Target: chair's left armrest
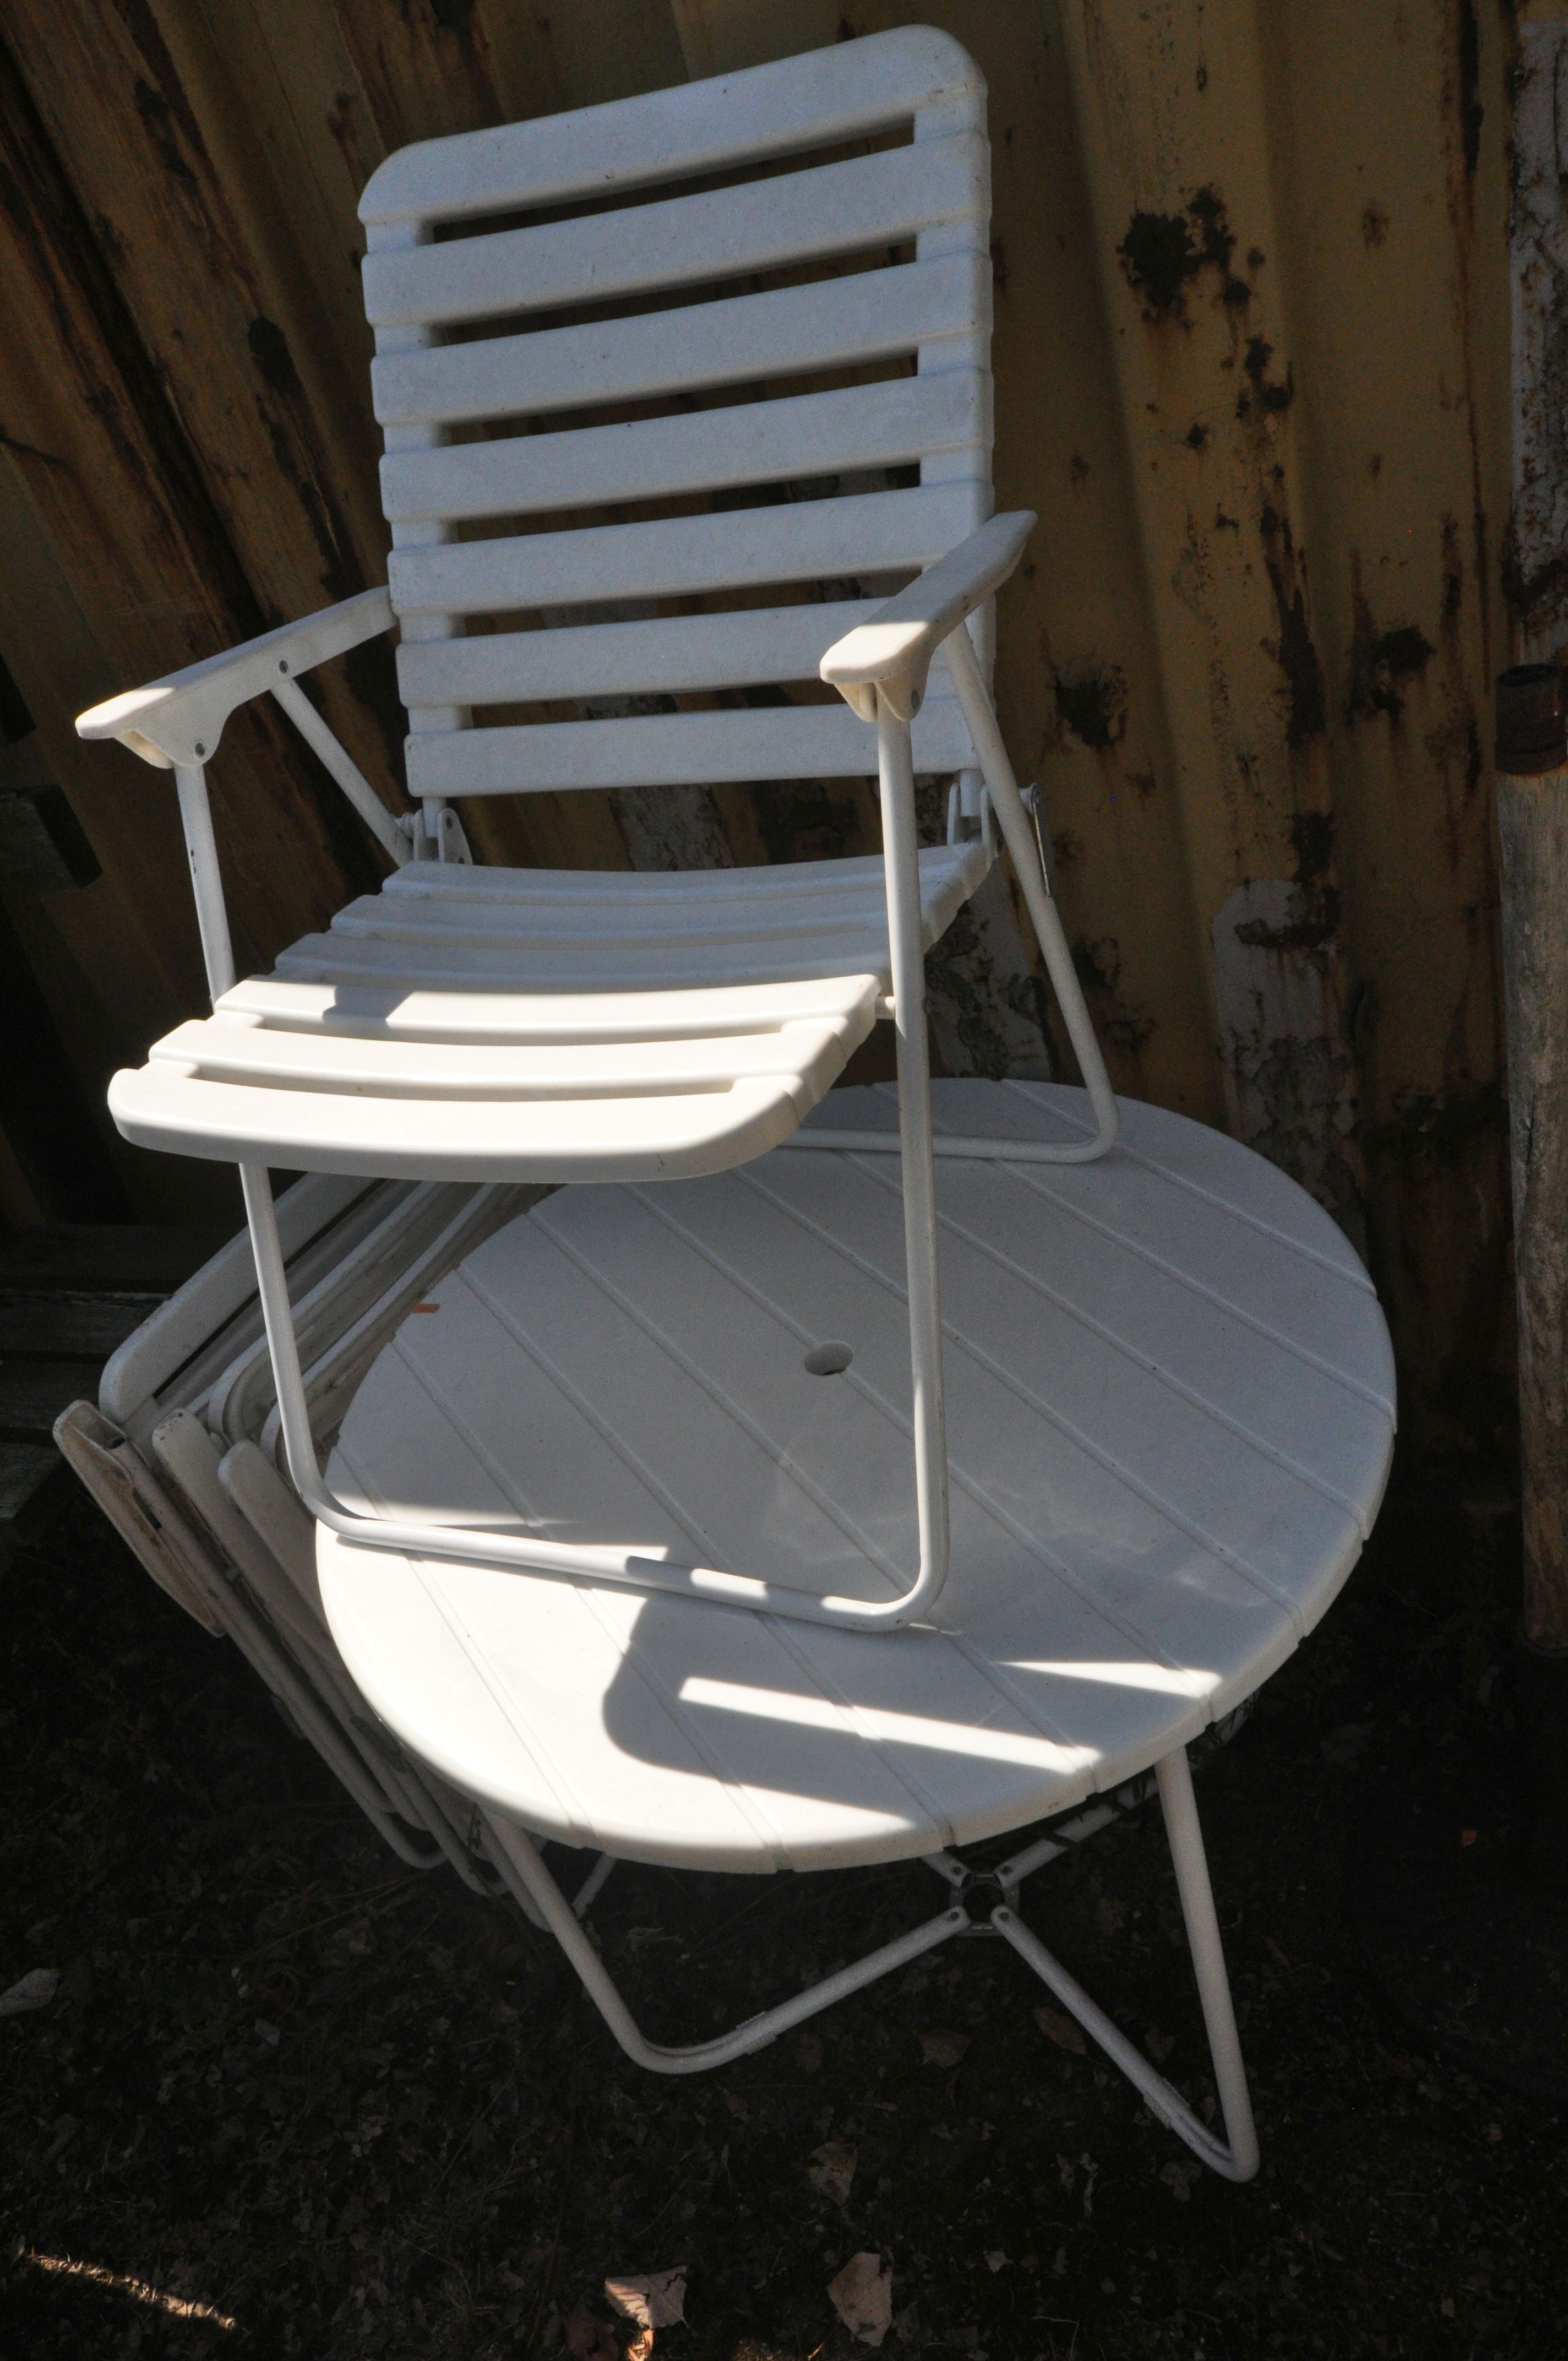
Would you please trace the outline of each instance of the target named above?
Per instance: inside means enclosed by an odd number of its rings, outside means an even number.
[[[1014,572],[1036,521],[1034,511],[1014,511],[999,514],[934,564],[828,650],[820,663],[820,677],[837,687],[863,719],[875,720],[878,691],[905,721],[920,708],[931,657],[943,641]]]
[[[199,767],[213,757],[229,715],[240,705],[389,629],[394,620],[388,589],[379,587],[98,705],[79,716],[75,727],[83,740],[117,740],[156,767]]]

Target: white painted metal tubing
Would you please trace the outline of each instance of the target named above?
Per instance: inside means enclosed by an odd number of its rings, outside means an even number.
[[[942,650],[1028,910],[1100,1127],[1094,1142],[1056,1150],[1051,1161],[1088,1161],[1113,1145],[1118,1126],[1116,1104],[1041,860],[1035,833],[1023,804],[968,630],[961,625],[943,643]]]
[[[190,865],[209,991],[214,1003],[236,983],[236,973],[203,766],[176,766],[175,773],[181,814]]]
[[[1092,1806],[1057,1829],[1053,1835],[1043,1838],[998,1865],[993,1874],[1003,1892],[1014,1891],[1019,1883],[1052,1861],[1072,1850],[1120,1816],[1115,1806],[1106,1801]]]
[[[409,840],[376,792],[295,681],[280,677],[272,684],[271,693],[391,859],[395,867],[401,867],[410,856]]]
[[[1260,2158],[1185,1748],[1178,1748],[1155,1766],[1227,2136],[1222,2143],[1009,1906],[995,1907],[989,1922],[1035,1971],[1141,2093],[1154,2114],[1218,2174],[1240,2183],[1255,2177]]]
[[[574,1915],[579,1919],[584,1917],[617,1865],[616,1856],[603,1851],[598,1858],[587,1879],[574,1898],[571,1905]]]
[[[1156,1766],[1161,1803],[1201,1997],[1235,2180],[1249,2180],[1258,2169],[1258,2146],[1187,1753],[1183,1747],[1164,1757]]]
[[[626,1548],[536,1542],[484,1531],[357,1515],[346,1510],[325,1488],[311,1427],[269,1176],[260,1166],[241,1164],[240,1170],[290,1474],[306,1509],[332,1531],[358,1545],[606,1580],[645,1590],[659,1589],[860,1631],[897,1629],[922,1614],[939,1596],[948,1570],[948,1466],[943,1399],[936,1215],[919,871],[909,724],[879,701],[878,742],[884,835],[884,871],[897,1049],[919,1554],[916,1577],[902,1597],[875,1602],[817,1594],[715,1569],[655,1559]]]
[[[1116,1104],[1028,817],[1022,801],[967,628],[961,623],[941,645],[972,742],[979,753],[988,792],[1010,853],[1096,1117],[1096,1137],[1081,1144],[1062,1145],[948,1135],[934,1138],[931,1151],[936,1157],[1074,1164],[1096,1159],[1113,1145],[1119,1129]],[[887,1133],[803,1129],[791,1134],[780,1146],[829,1152],[891,1153],[903,1143]]]
[[[938,1598],[947,1577],[949,1556],[948,1462],[943,1391],[932,1119],[918,856],[910,726],[879,697],[877,730],[891,976],[894,993],[916,1476],[920,1564],[915,1586],[898,1606],[901,1623],[924,1611]]]
[[[514,1876],[543,1916],[621,2048],[633,2061],[650,2070],[675,2075],[705,2071],[760,2049],[807,2018],[963,1932],[969,1924],[967,1914],[957,1905],[724,2035],[702,2042],[675,2046],[651,2043],[641,2033],[580,1924],[525,1831],[496,1817],[487,1822]]]
[[[940,1556],[924,1557],[916,1584],[900,1598],[876,1602],[812,1593],[718,1569],[653,1558],[631,1548],[532,1542],[474,1527],[452,1527],[357,1514],[345,1510],[324,1486],[311,1427],[269,1174],[263,1167],[242,1164],[240,1170],[290,1476],[305,1509],[321,1522],[354,1545],[609,1582],[642,1590],[656,1589],[792,1619],[865,1631],[897,1629],[936,1597],[946,1573],[946,1457],[941,1436],[939,1383],[934,1404],[928,1382],[925,1393],[926,1443],[917,1452],[917,1481],[926,1481],[927,1506],[940,1508]]]
[[[993,1909],[990,1923],[1027,1963],[1139,2092],[1152,2113],[1191,2148],[1206,2165],[1228,2179],[1238,2181],[1251,2179],[1256,2169],[1255,2156],[1245,2165],[1232,2149],[1215,2138],[1175,2089],[1138,2050],[1009,1906]]]

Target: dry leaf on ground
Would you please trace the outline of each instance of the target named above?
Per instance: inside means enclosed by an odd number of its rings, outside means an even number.
[[[1007,2267],[1009,2259],[1003,2250],[989,2250],[983,2257],[989,2270],[995,2275]]]
[[[852,2257],[828,2285],[827,2291],[839,2320],[858,2340],[872,2347],[880,2347],[892,2323],[892,2267],[874,2252],[863,2252]]]
[[[684,2265],[652,2273],[607,2279],[604,2284],[606,2296],[618,2311],[641,2326],[655,2328],[684,2323],[684,2301],[688,2266]]]
[[[946,2069],[955,2067],[960,2062],[971,2045],[969,2037],[954,2031],[933,2030],[921,2033],[922,2063]]]
[[[31,1970],[0,1994],[0,2017],[43,2009],[52,2001],[62,1979],[60,1971],[48,1968]]]
[[[1034,2009],[1035,2019],[1041,2031],[1058,2047],[1080,2057],[1086,2053],[1086,2041],[1082,2029],[1073,2017],[1042,2004]]]
[[[853,2143],[837,2139],[827,2141],[816,2150],[807,2172],[809,2183],[818,2193],[840,2204],[847,2202],[858,2162],[858,2149]]]

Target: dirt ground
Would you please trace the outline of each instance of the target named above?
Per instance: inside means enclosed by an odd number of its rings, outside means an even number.
[[[1199,2169],[1115,2074],[1036,2020],[1044,1993],[994,1939],[948,1949],[729,2070],[670,2082],[627,2063],[558,1958],[514,1911],[392,1860],[229,1650],[181,1618],[82,1499],[1,1584],[0,1990],[35,1967],[64,1971],[49,2005],[0,2021],[0,2353],[37,2360],[127,2356],[612,2356],[634,2334],[604,2301],[605,2279],[685,2265],[687,2323],[657,2331],[659,2361],[826,2361],[863,2350],[837,2322],[826,2285],[859,2252],[892,2262],[894,2323],[884,2354],[946,2349],[973,2361],[1254,2361],[1254,2356],[1552,2356],[1568,2341],[1568,2105],[1492,2091],[1413,2044],[1367,1977],[1345,1891],[1345,1829],[1398,1763],[1451,1761],[1505,1715],[1510,1524],[1484,1486],[1405,1477],[1343,1598],[1198,1783],[1266,2158],[1258,2180],[1238,2190]],[[740,1881],[620,1870],[594,1910],[602,1952],[651,2033],[671,2039],[711,2033],[933,1911],[941,1889],[918,1867],[826,1878]],[[1156,1807],[1107,1831],[1025,1889],[1030,1921],[1190,2093],[1208,2092],[1206,2056]]]

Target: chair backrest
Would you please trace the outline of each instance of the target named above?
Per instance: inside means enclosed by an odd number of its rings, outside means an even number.
[[[874,774],[875,734],[815,681],[820,654],[886,594],[991,515],[989,167],[983,78],[952,38],[915,27],[640,98],[423,143],[389,157],[364,191],[366,309],[376,333],[375,411],[387,436],[382,478],[401,691],[410,711],[409,789],[416,796]],[[917,770],[948,774],[975,762],[954,700],[938,674],[915,736]]]

